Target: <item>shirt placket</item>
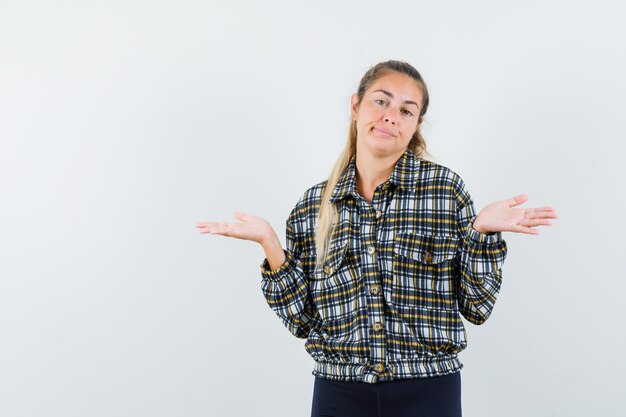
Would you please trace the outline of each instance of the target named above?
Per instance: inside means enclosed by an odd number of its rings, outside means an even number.
[[[360,230],[361,260],[363,281],[366,286],[366,293],[368,316],[368,329],[370,352],[370,365],[364,373],[364,381],[369,382],[374,382],[390,374],[386,364],[386,342],[384,308],[382,288],[382,280],[377,263],[377,259],[379,247],[376,236],[384,218],[388,202],[386,197],[387,187],[380,185],[375,191],[371,204],[359,196]]]

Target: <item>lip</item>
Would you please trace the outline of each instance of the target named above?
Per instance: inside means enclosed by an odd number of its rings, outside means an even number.
[[[385,129],[378,128],[374,128],[374,130],[378,132],[380,134],[386,136],[396,136],[392,134],[392,133]]]

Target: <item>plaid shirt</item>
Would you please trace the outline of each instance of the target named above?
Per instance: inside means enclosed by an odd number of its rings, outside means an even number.
[[[502,281],[501,268],[507,253],[507,246],[500,233],[482,234],[471,227],[476,216],[473,202],[462,179],[449,168],[417,157],[409,148],[397,161],[390,179],[376,187],[371,204],[357,193],[354,156],[329,199],[339,210],[339,221],[330,241],[328,255],[322,268],[315,268],[316,252],[314,238],[317,212],[327,180],[309,188],[299,200],[286,221],[286,260],[277,270],[271,270],[266,257],[261,264],[261,288],[269,305],[293,335],[306,340],[305,349],[315,359],[314,375],[333,380],[375,382],[406,378],[417,378],[443,375],[459,371],[463,366],[457,356],[467,345],[466,334],[461,315],[474,324],[482,324],[491,314]]]

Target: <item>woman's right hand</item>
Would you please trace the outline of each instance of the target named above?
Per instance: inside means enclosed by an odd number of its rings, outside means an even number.
[[[217,234],[230,237],[257,242],[262,245],[271,269],[274,270],[280,267],[284,263],[286,258],[279,239],[271,225],[265,220],[259,217],[236,211],[234,217],[242,222],[238,223],[226,222],[199,222],[195,225],[200,231],[200,233],[209,234]]]
[[[240,223],[228,222],[199,222],[195,225],[200,231],[200,233],[209,234],[218,234],[224,236],[232,237],[240,239],[253,241],[263,245],[269,240],[273,239],[276,235],[274,230],[270,224],[262,218],[237,211],[234,215],[237,220],[240,220]]]

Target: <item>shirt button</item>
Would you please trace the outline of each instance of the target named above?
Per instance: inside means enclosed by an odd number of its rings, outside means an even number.
[[[385,364],[379,363],[374,366],[374,370],[377,372],[382,372],[384,369],[384,365]]]
[[[425,262],[430,263],[432,260],[432,253],[430,252],[425,252],[423,257]]]
[[[370,291],[371,294],[374,295],[378,295],[380,292],[380,287],[377,285],[372,285]]]
[[[326,265],[324,271],[327,275],[330,275],[332,271],[332,268],[328,265]]]
[[[380,322],[375,322],[373,325],[373,330],[378,331],[382,330],[383,328],[383,324]]]
[[[382,216],[382,212],[381,210],[377,210],[376,213],[376,218],[378,219]]]
[[[371,245],[369,246],[368,246],[367,250],[370,255],[373,255],[374,254],[376,249],[375,248],[375,247]]]

